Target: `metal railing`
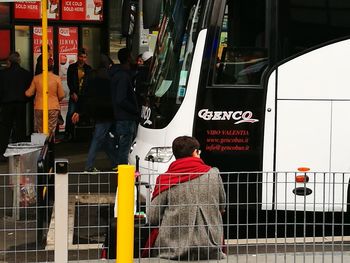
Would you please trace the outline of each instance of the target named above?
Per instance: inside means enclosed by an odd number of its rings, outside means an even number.
[[[155,182],[156,174],[141,174],[136,181],[134,215],[134,262],[170,262],[170,256],[175,261],[235,262],[348,262],[350,258],[350,216],[348,194],[349,173],[274,172],[219,173],[225,193],[225,200],[215,203],[212,198],[218,186],[209,181],[194,179],[181,183],[181,196],[176,191],[179,185],[171,185],[152,199],[156,187]],[[71,173],[63,167],[50,172],[19,175],[25,178],[31,176],[36,178],[37,185],[34,198],[32,192],[33,186],[23,184],[23,202],[14,210],[12,200],[14,187],[11,180],[11,174],[0,174],[0,262],[62,262],[58,256],[66,256],[59,252],[63,247],[69,262],[96,262],[104,257],[114,263],[116,244],[116,234],[114,207],[117,186],[117,174],[113,172],[83,173]],[[213,225],[208,221],[190,221],[188,211],[196,211],[201,218],[206,210],[221,208],[225,207],[218,225]],[[170,243],[155,242],[151,249],[145,249],[147,240],[153,229],[158,227],[160,240],[172,240]],[[223,242],[213,239],[212,229],[223,233]],[[164,214],[174,212],[172,221],[164,220]],[[197,237],[208,237],[200,242],[187,243]],[[193,232],[196,227],[205,231],[199,235]],[[227,254],[220,260],[215,251]],[[181,217],[175,218],[177,209],[182,211]],[[20,214],[19,219],[12,214],[16,211]],[[196,195],[205,188],[205,195]],[[184,198],[192,195],[193,200]],[[56,166],[62,161],[56,159]],[[162,202],[157,202],[157,198],[162,198]],[[52,181],[45,179],[53,177]]]
[[[55,171],[35,174],[20,174],[22,178],[36,177],[30,180],[38,183],[35,188],[31,185],[21,185],[20,189],[37,189],[31,192],[23,191],[21,198],[25,200],[30,198],[30,202],[22,202],[14,210],[12,201],[14,186],[10,182],[11,174],[0,174],[0,262],[64,262],[65,255],[61,252],[63,247],[69,261],[97,260],[101,258],[103,243],[109,243],[106,237],[114,218],[114,207],[116,187],[116,172],[96,173],[62,173],[56,169]],[[16,211],[20,214],[19,219],[13,215]],[[56,166],[63,161],[56,159]],[[52,177],[52,180],[47,180]]]
[[[275,172],[243,172],[241,173],[219,173],[226,195],[225,202],[212,202],[214,195],[218,199],[217,187],[213,186],[211,181],[194,179],[184,183],[181,187],[177,184],[164,191],[163,196],[157,195],[154,199],[150,198],[145,202],[150,204],[145,210],[153,209],[147,218],[147,223],[137,224],[139,238],[144,242],[148,235],[156,227],[162,230],[162,236],[158,237],[154,246],[146,253],[147,257],[158,256],[174,260],[194,261],[199,260],[219,260],[217,251],[224,251],[227,256],[222,262],[347,262],[350,258],[350,217],[348,191],[349,173]],[[220,206],[226,206],[225,211],[222,215],[222,225],[211,225],[210,221],[202,214],[201,210],[218,210]],[[215,233],[214,228],[221,228],[224,234],[224,243],[212,239]],[[156,175],[142,175],[142,181],[155,182]],[[144,244],[134,248],[138,253],[138,259],[142,256]],[[205,237],[200,243],[197,237],[193,238],[193,233]],[[192,215],[196,210],[199,216],[194,222]],[[206,233],[193,232],[196,226]],[[152,183],[151,190],[155,190],[156,184]],[[201,192],[202,197],[192,191]],[[169,213],[172,218],[169,222]],[[187,240],[194,243],[183,242]]]

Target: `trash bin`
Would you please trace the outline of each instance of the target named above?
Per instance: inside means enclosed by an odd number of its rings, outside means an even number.
[[[9,183],[13,188],[13,211],[12,216],[19,220],[20,216],[19,209],[25,207],[30,207],[36,205],[36,186],[37,160],[43,145],[37,144],[30,142],[21,142],[9,144],[4,156],[9,158],[9,170],[10,178]]]

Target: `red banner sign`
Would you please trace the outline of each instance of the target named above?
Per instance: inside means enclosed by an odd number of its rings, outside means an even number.
[[[10,53],[10,30],[0,30],[0,40],[1,38],[0,45],[0,60],[4,60],[7,59]]]
[[[41,2],[34,1],[32,2],[16,2],[14,5],[14,12],[15,18],[26,19],[40,19],[41,15]]]
[[[36,61],[36,58],[41,54],[42,36],[42,28],[40,27],[33,27],[33,47],[34,61]],[[47,30],[48,45],[50,45],[50,46],[53,51],[53,27],[48,27]]]
[[[89,20],[102,21],[103,19],[103,0],[62,0],[62,19],[65,20]]]
[[[41,19],[41,2],[35,1],[27,1],[23,2],[16,2],[14,5],[14,15],[16,19]],[[48,6],[47,17],[50,19],[58,19],[59,17],[59,0],[49,0],[48,2]]]

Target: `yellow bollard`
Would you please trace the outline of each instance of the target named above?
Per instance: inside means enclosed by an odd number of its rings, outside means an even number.
[[[116,249],[117,253],[116,260],[117,263],[133,263],[134,233],[134,197],[135,175],[135,167],[130,165],[118,165],[118,180],[117,213],[117,236]]]

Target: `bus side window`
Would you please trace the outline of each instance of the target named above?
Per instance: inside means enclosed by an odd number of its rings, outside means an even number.
[[[229,50],[225,47],[222,52],[222,53],[219,65],[218,63],[216,82],[218,84],[225,84],[236,83],[235,75],[234,73],[234,69],[231,64],[231,61],[233,61],[233,55],[234,57],[233,51],[229,49]]]
[[[212,80],[214,85],[236,85],[259,86],[262,82],[261,77],[268,64],[268,48],[266,38],[266,1],[256,0],[237,0],[233,1],[227,1],[221,21],[218,19],[218,26],[217,39],[215,42],[217,50],[214,58],[219,57],[221,62],[212,64],[213,74]]]
[[[217,65],[216,74],[216,83],[219,84],[232,84],[236,83],[235,72],[234,66],[232,63],[234,60],[234,53],[231,49],[227,49],[226,46],[223,50],[221,57],[218,62],[217,60],[216,67]]]
[[[267,57],[266,50],[262,48],[238,48],[224,47],[223,50],[220,62],[215,65],[217,66],[216,73],[216,84],[247,85],[259,85],[261,81],[261,76],[263,72],[267,65]]]

